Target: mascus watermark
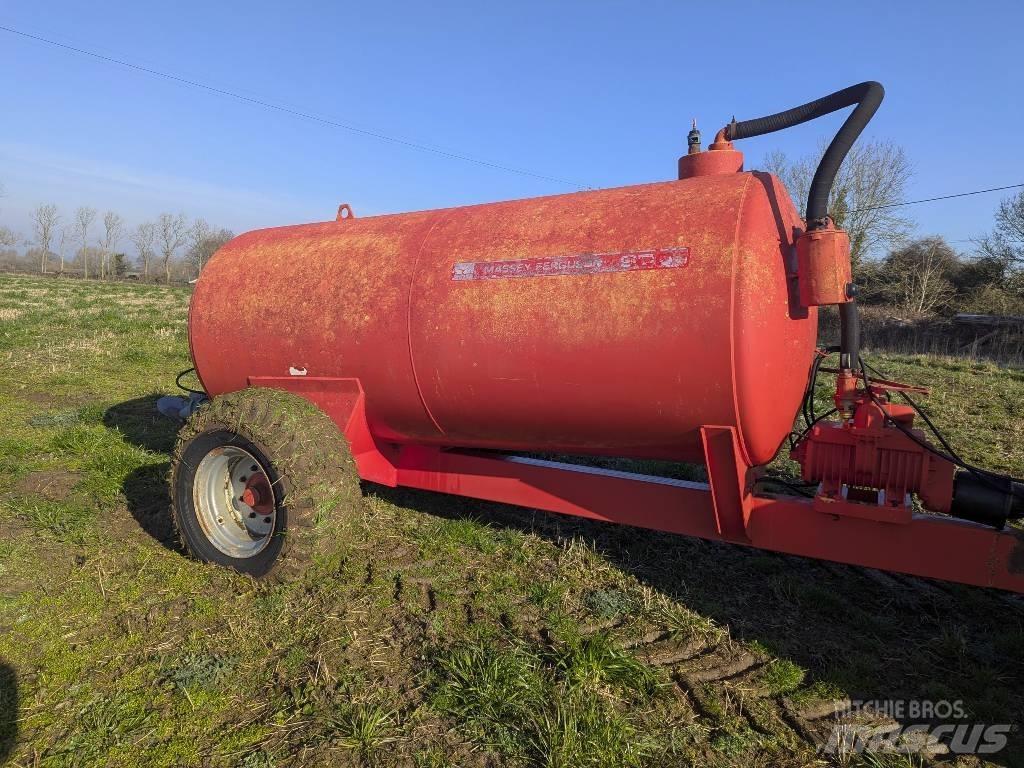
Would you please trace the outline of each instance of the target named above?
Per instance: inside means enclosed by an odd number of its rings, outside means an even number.
[[[847,755],[866,752],[912,754],[994,754],[1006,747],[1009,734],[1016,729],[1012,724],[971,722],[963,701],[899,700],[871,700],[867,701],[853,701],[836,709],[835,718],[839,721],[819,745],[820,752],[832,755]],[[841,722],[864,716],[868,722]],[[889,721],[880,724],[879,718]]]

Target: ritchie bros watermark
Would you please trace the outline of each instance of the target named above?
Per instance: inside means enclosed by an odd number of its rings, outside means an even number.
[[[963,754],[992,755],[1003,749],[1016,726],[1006,723],[973,723],[962,701],[900,700],[855,700],[837,710],[834,716],[837,721],[830,733],[824,734],[818,748],[822,753],[840,756],[867,752],[913,754]]]

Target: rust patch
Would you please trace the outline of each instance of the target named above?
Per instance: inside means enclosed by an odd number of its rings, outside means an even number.
[[[1009,573],[1017,575],[1024,574],[1024,536],[1014,530],[1012,533],[1016,540],[1007,560],[1007,569]]]

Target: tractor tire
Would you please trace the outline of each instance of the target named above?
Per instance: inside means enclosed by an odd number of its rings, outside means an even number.
[[[172,458],[170,482],[173,519],[180,541],[189,554],[200,561],[226,566],[256,578],[289,578],[303,573],[340,517],[357,512],[362,502],[358,475],[346,440],[334,423],[319,408],[299,396],[273,389],[252,388],[218,396],[195,412],[182,429]]]

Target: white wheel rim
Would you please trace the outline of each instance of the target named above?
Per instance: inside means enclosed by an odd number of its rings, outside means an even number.
[[[198,521],[207,539],[221,552],[233,558],[244,559],[256,556],[268,546],[276,526],[276,499],[270,480],[255,457],[244,449],[234,446],[220,446],[211,450],[199,463],[193,484],[193,499]]]

